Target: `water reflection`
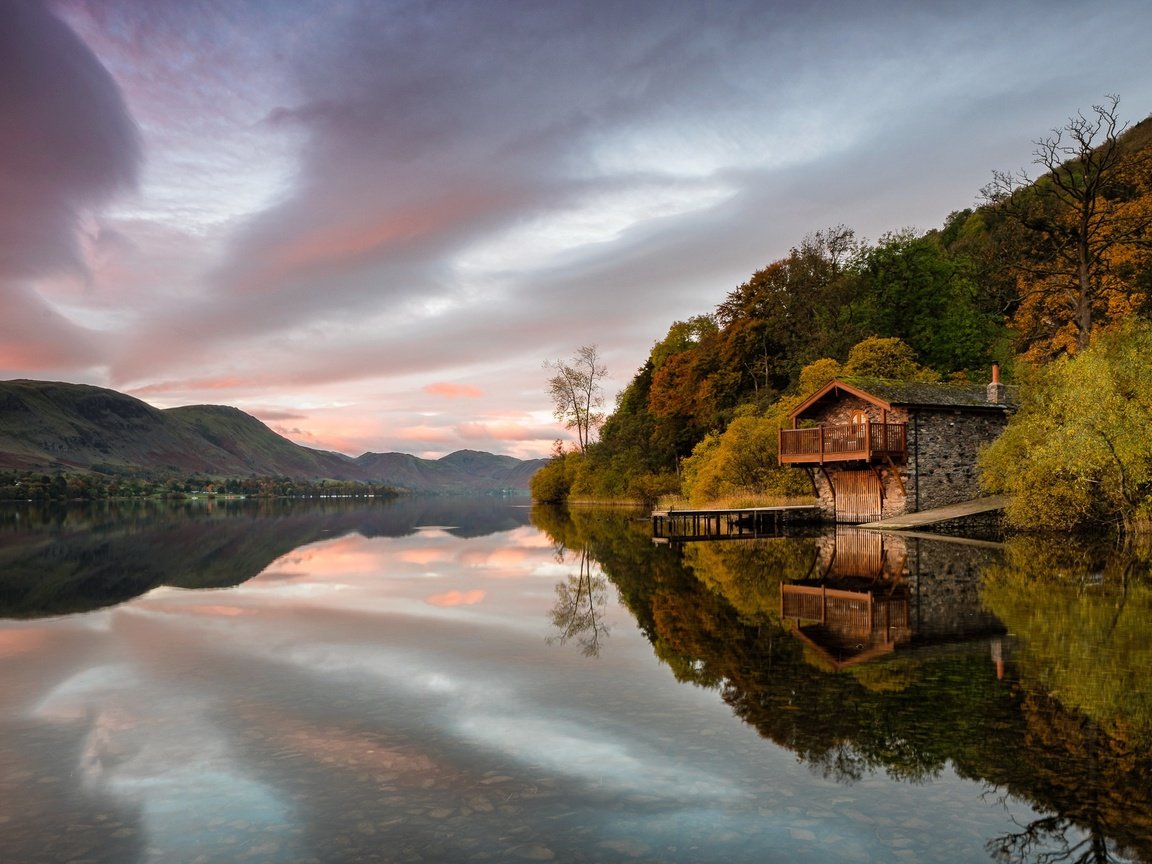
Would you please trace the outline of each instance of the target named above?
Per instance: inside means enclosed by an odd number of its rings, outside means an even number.
[[[986,839],[987,855],[1005,862],[1152,860],[1152,583],[1145,554],[1023,539],[1001,546],[843,531],[821,537],[685,544],[679,551],[657,547],[639,568],[640,531],[629,550],[596,517],[578,512],[564,525],[539,517],[540,522],[590,546],[660,656],[678,679],[717,690],[736,715],[765,737],[790,750],[820,775],[842,784],[860,784],[879,773],[905,782],[928,783],[952,771],[985,784],[990,805],[1027,800],[1037,813]]]
[[[905,650],[943,642],[953,644],[1002,636],[1006,631],[998,619],[986,609],[978,593],[982,572],[1000,555],[997,545],[977,542],[947,543],[840,527],[816,540],[817,552],[812,571],[799,578],[785,578],[780,587],[782,619],[789,630],[810,649],[810,660],[836,672],[855,664],[870,661],[901,648]],[[997,638],[991,644],[1002,675],[1002,642]]]
[[[324,503],[284,500],[161,502],[105,502],[98,504],[0,505],[0,617],[27,618],[87,611],[119,603],[163,585],[186,588],[218,588],[238,585],[258,574],[283,555],[315,541],[354,533],[366,537],[403,537],[425,526],[442,526],[452,537],[478,537],[527,525],[528,508],[499,506],[467,499],[411,496],[368,504],[334,499]]]
[[[562,565],[576,565],[576,572],[570,572],[555,585],[556,602],[551,611],[551,620],[556,634],[549,637],[548,643],[563,645],[575,639],[585,657],[599,657],[602,640],[606,640],[611,633],[607,618],[608,582],[585,546],[571,551],[559,542],[555,548],[556,561]]]
[[[1145,557],[1017,543],[1004,548],[846,534],[653,547],[647,522],[618,511],[532,511],[501,504],[427,501],[396,505],[80,511],[0,518],[0,553],[14,576],[7,603],[23,619],[0,622],[0,861],[384,861],[761,862],[765,860],[870,861],[1132,861],[1152,859],[1152,707],[1149,702],[1151,596]],[[115,606],[129,583],[147,592]]]

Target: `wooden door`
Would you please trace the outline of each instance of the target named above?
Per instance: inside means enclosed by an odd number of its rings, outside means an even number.
[[[882,489],[879,477],[869,469],[860,471],[838,471],[833,474],[836,510],[836,521],[842,523],[859,523],[879,520],[882,516]]]

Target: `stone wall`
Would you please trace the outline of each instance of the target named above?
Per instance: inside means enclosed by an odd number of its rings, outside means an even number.
[[[980,450],[998,437],[1007,424],[1007,415],[1002,412],[919,408],[910,417],[907,436],[908,456],[905,479],[908,498],[908,512],[918,512],[979,497],[977,458]]]
[[[878,406],[859,398],[845,394],[838,400],[821,405],[811,411],[810,418],[823,425],[849,425],[855,412],[863,411],[871,422],[903,423],[908,422],[908,413],[906,409],[897,407],[886,413]]]
[[[983,604],[979,595],[984,569],[1001,559],[1002,551],[992,545],[931,540],[920,538],[900,538],[905,541],[906,559],[906,578],[912,591],[913,603],[912,627],[917,641],[946,641],[1004,632],[1004,626]]]

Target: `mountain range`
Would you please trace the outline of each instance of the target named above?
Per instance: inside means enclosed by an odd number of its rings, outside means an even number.
[[[366,453],[357,457],[305,447],[288,440],[251,415],[230,406],[202,405],[160,409],[118,391],[88,385],[27,380],[0,381],[0,469],[184,476],[198,474],[220,477],[260,476],[361,481],[384,484],[409,491],[431,493],[481,493],[527,489],[530,476],[548,460],[524,460],[472,450],[462,450],[433,461],[402,453]]]

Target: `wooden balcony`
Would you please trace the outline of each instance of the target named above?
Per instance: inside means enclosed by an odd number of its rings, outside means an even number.
[[[842,461],[883,461],[904,462],[906,455],[906,424],[895,423],[868,422],[857,424],[813,427],[805,429],[782,429],[779,435],[779,464],[810,465]]]

